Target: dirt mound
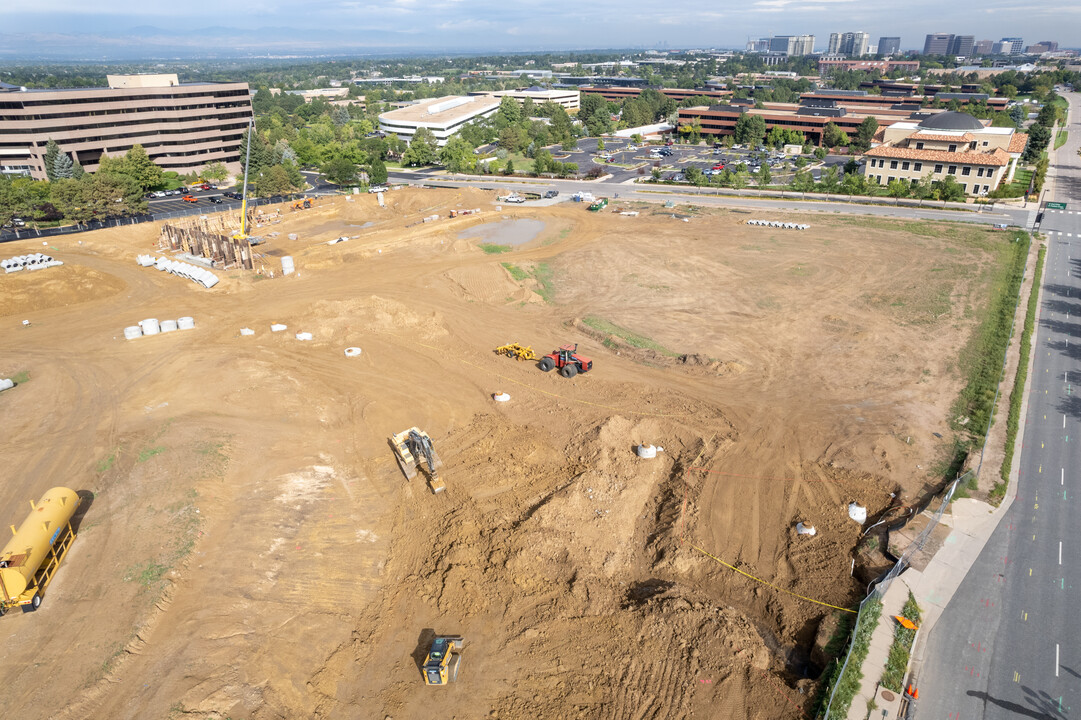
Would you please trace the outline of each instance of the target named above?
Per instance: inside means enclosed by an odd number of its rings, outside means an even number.
[[[126,284],[116,276],[70,262],[66,265],[41,270],[27,271],[0,275],[0,316],[16,315],[31,311],[39,311],[55,307],[75,305],[106,298],[123,290]]]
[[[453,283],[458,294],[467,299],[490,303],[504,304],[511,302],[543,302],[539,296],[514,282],[504,268],[494,263],[455,268],[445,272],[444,276]]]
[[[348,339],[365,332],[404,334],[421,339],[432,340],[448,335],[442,316],[436,312],[424,314],[411,310],[404,303],[391,299],[373,295],[362,299],[321,301],[314,304],[306,327],[315,327],[313,334],[317,342]]]

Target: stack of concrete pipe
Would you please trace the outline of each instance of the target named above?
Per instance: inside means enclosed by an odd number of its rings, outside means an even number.
[[[777,228],[805,230],[810,228],[810,225],[805,224],[789,223],[776,221],[762,220],[748,220],[746,224],[751,225],[765,226]]]
[[[140,321],[137,325],[127,327],[123,330],[125,338],[130,340],[145,336],[149,336],[181,330],[194,329],[194,321],[192,317],[188,316],[172,320],[159,320],[155,318],[151,318]]]
[[[155,258],[149,255],[139,255],[136,262],[143,267],[153,266],[160,271],[165,271],[178,276],[189,279],[209,289],[219,282],[218,277],[208,270],[194,265],[173,260],[163,257]]]
[[[54,259],[50,256],[45,255],[41,253],[32,253],[30,254],[17,256],[0,261],[0,266],[8,273],[24,270],[32,270],[60,266],[64,263]]]

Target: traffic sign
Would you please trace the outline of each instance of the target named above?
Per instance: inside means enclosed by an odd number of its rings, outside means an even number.
[[[1063,202],[1046,202],[1046,208],[1049,209],[1064,210],[1067,208],[1067,204]]]

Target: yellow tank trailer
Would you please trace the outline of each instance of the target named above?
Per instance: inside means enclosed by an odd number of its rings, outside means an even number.
[[[46,492],[38,503],[31,502],[32,511],[17,531],[12,525],[13,536],[0,552],[0,615],[16,606],[22,606],[24,612],[35,610],[40,606],[42,596],[75,538],[70,522],[81,501],[77,493],[67,488],[55,487]]]

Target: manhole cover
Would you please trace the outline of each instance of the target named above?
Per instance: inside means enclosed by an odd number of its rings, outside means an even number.
[[[887,702],[891,702],[895,700],[895,695],[890,691],[886,690],[882,690],[881,695],[882,699]]]

